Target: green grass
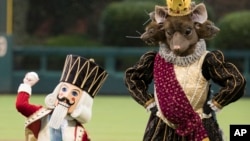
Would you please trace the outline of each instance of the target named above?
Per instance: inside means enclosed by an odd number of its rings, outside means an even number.
[[[93,117],[91,121],[85,125],[85,129],[86,128],[93,141],[135,141],[142,140],[142,138],[149,114],[129,96],[103,96],[99,95],[95,97],[93,109]],[[16,111],[15,106],[15,95],[1,95],[0,98],[0,121],[1,119],[0,128],[0,141],[20,141],[24,140],[24,117]],[[224,132],[228,141],[229,139],[229,124],[250,124],[250,113],[248,109],[250,105],[250,99],[242,98],[242,99],[226,107],[221,111],[217,115],[218,120],[220,125]],[[33,94],[31,98],[31,103],[43,104],[44,100],[44,95],[37,95]]]

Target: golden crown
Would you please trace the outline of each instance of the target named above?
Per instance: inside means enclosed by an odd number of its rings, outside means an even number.
[[[191,1],[192,0],[166,0],[168,8],[168,14],[171,16],[182,16],[190,14],[192,12]]]

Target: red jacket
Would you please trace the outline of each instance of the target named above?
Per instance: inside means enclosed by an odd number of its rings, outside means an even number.
[[[44,106],[31,104],[29,102],[30,94],[26,92],[22,91],[20,91],[17,96],[16,101],[16,107],[17,111],[21,113],[23,115],[28,118],[26,122],[26,128],[30,131],[31,131],[36,140],[37,138],[38,140],[38,135],[40,131],[41,123],[41,119],[51,113],[52,110],[42,107]],[[74,141],[75,141],[77,137],[77,133],[76,132],[83,129],[84,130],[82,133],[82,137],[81,141],[90,141],[90,139],[89,139],[86,131],[82,125],[78,123],[76,127],[75,128],[75,135],[74,133],[75,138]],[[39,114],[37,113],[40,112]],[[30,139],[25,139],[28,140]]]

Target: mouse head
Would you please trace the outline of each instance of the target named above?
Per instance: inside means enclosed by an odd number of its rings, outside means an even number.
[[[220,29],[216,26],[215,26],[213,22],[209,20],[208,20],[203,23],[195,23],[195,28],[199,38],[202,39],[209,40],[216,36],[219,33]]]
[[[169,47],[175,54],[180,56],[184,56],[188,55],[192,53],[195,47],[195,45],[198,41],[199,39],[194,27],[194,23],[190,17],[190,16],[186,15],[188,16],[179,16],[177,17],[173,16],[169,16],[165,22],[164,23],[164,29],[166,38],[166,42]]]
[[[155,22],[157,21],[152,21],[146,26],[145,31],[140,37],[146,44],[151,45],[158,45],[159,42],[165,42],[166,38],[165,37],[165,33],[162,27],[163,27],[163,24],[159,24]]]
[[[199,37],[196,31],[195,24],[196,23],[204,23],[207,19],[207,13],[205,5],[203,3],[196,5],[187,0],[186,1],[180,0],[167,0],[167,3],[168,7],[160,6],[155,6],[155,19],[156,23],[161,24],[163,25],[162,30],[164,31],[165,35],[166,38],[164,43],[168,46],[173,53],[179,56],[186,56],[193,53],[196,44],[199,40]]]

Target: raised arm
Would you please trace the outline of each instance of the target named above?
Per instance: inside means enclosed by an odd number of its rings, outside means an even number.
[[[34,105],[29,103],[29,99],[31,95],[32,91],[32,88],[31,88],[39,79],[36,73],[32,72],[28,73],[27,73],[24,79],[22,85],[21,83],[18,89],[18,93],[16,99],[16,108],[18,112],[19,112],[26,117],[28,117],[34,113],[35,112],[43,106]]]

